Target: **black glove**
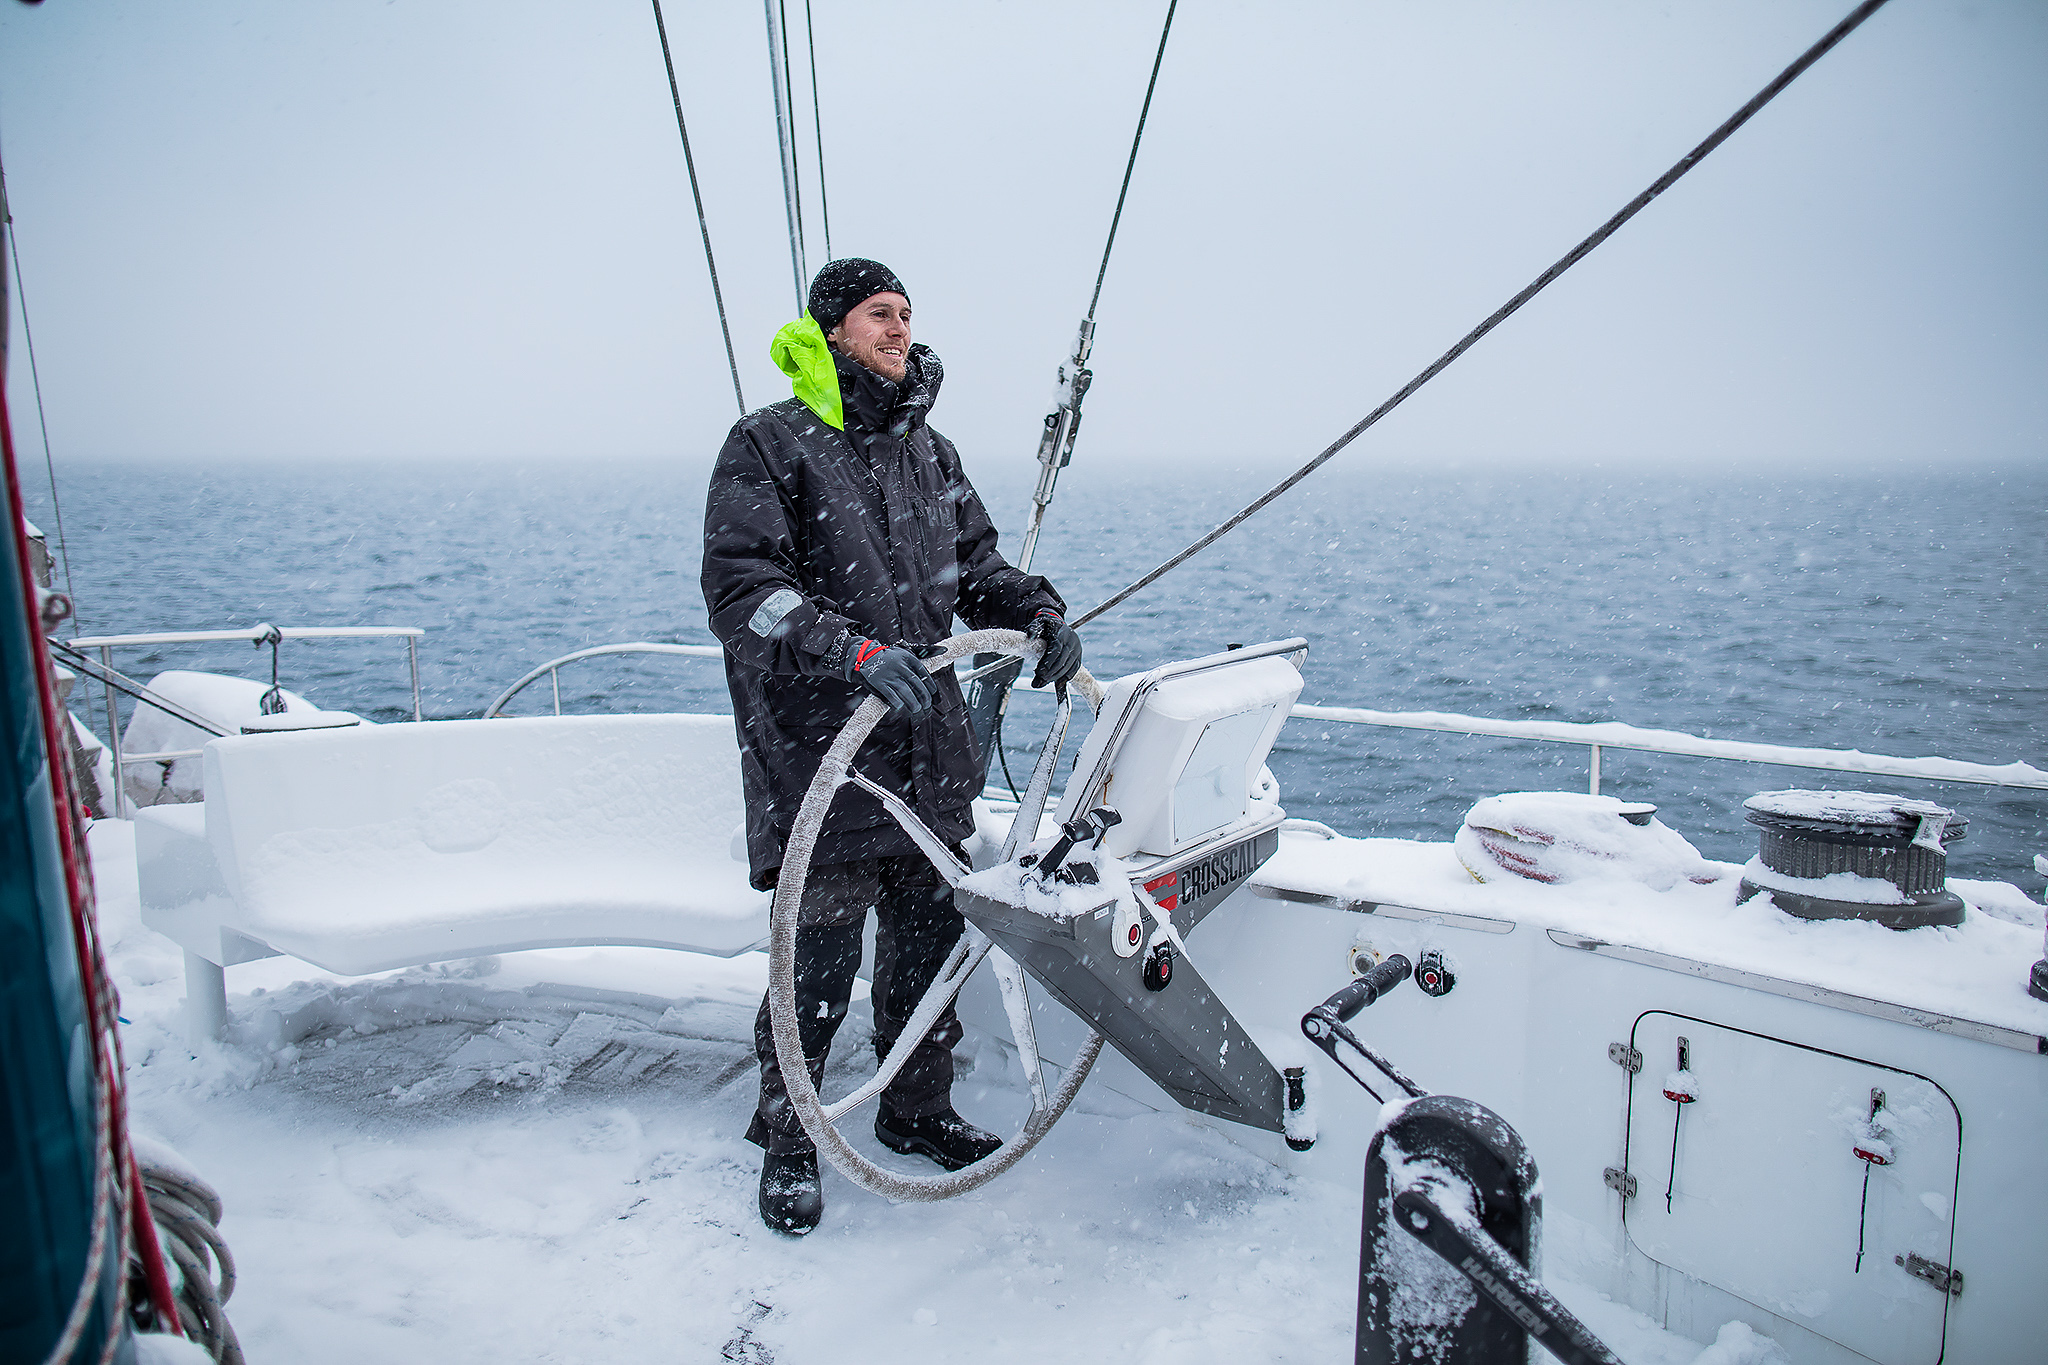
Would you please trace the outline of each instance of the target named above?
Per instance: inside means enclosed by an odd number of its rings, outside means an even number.
[[[886,646],[875,640],[855,637],[850,640],[846,654],[845,675],[849,681],[859,681],[890,705],[893,715],[916,718],[930,710],[936,688],[930,673],[916,656],[901,647]]]
[[[1033,688],[1042,688],[1051,683],[1065,684],[1080,670],[1083,658],[1083,648],[1078,634],[1066,624],[1060,615],[1050,609],[1041,609],[1025,629],[1026,638],[1043,641],[1044,645],[1032,682]]]

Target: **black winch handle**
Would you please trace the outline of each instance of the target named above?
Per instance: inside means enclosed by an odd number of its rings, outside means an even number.
[[[1328,1014],[1338,1021],[1348,1021],[1412,974],[1412,964],[1402,954],[1392,954],[1359,978],[1335,993],[1313,1012]]]
[[[1339,1047],[1340,1043],[1368,1061],[1414,1099],[1428,1094],[1379,1052],[1353,1034],[1344,1023],[1411,975],[1413,968],[1406,956],[1394,954],[1302,1016],[1300,1025],[1302,1033],[1377,1100],[1381,1098],[1377,1090],[1345,1061]]]
[[[1564,1307],[1544,1285],[1482,1229],[1453,1221],[1417,1187],[1396,1192],[1392,1200],[1394,1221],[1464,1275],[1482,1295],[1517,1323],[1529,1337],[1567,1365],[1623,1365],[1619,1358]]]

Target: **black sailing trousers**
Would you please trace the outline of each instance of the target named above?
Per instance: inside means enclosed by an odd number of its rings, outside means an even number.
[[[863,926],[870,906],[877,915],[876,958],[872,995],[874,1044],[878,1062],[887,1055],[965,927],[949,887],[922,854],[910,854],[814,866],[807,877],[795,945],[795,993],[800,1037],[814,1088],[820,1083],[831,1043],[847,1012],[861,954]],[[884,1112],[899,1118],[924,1118],[951,1108],[952,1048],[964,1034],[952,1005],[948,1005],[880,1099]],[[745,1136],[771,1153],[790,1154],[814,1149],[789,1101],[774,1043],[765,994],[756,1018],[755,1041],[761,1072],[759,1105]]]

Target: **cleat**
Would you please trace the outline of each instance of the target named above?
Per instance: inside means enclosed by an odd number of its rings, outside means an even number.
[[[883,1145],[900,1154],[927,1156],[948,1171],[957,1171],[994,1153],[1002,1144],[1002,1139],[969,1123],[952,1110],[948,1109],[937,1114],[913,1119],[900,1118],[884,1112],[876,1117],[875,1136]]]

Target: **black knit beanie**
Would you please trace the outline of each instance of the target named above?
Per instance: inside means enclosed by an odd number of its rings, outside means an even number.
[[[807,310],[823,332],[829,333],[840,325],[853,308],[878,293],[893,292],[909,297],[903,285],[892,271],[876,261],[860,258],[846,258],[827,263],[817,274],[809,291]]]

